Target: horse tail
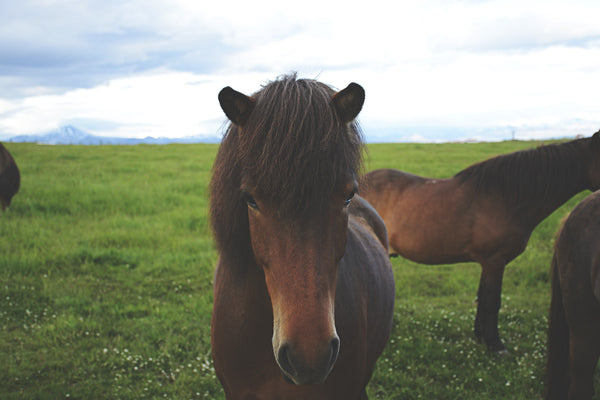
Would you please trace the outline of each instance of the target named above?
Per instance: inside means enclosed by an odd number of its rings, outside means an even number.
[[[548,352],[546,372],[546,399],[566,399],[568,394],[569,376],[568,378],[569,355],[569,330],[565,314],[559,276],[557,252],[555,251],[552,261],[552,293],[549,318],[548,337]]]

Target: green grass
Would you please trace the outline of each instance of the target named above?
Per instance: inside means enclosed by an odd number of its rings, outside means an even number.
[[[7,147],[19,164],[23,183],[9,210],[0,219],[0,399],[224,399],[210,359],[210,317],[212,302],[212,277],[216,256],[207,221],[207,186],[217,145],[119,146],[47,146],[8,143]],[[398,258],[393,260],[397,289],[395,319],[391,342],[380,360],[368,390],[372,399],[540,399],[543,388],[547,315],[550,296],[548,273],[554,235],[562,218],[586,193],[577,196],[537,227],[526,251],[506,268],[499,330],[511,353],[503,358],[489,353],[471,337],[480,267],[475,264],[423,266]],[[366,169],[390,167],[432,177],[446,177],[481,159],[538,145],[534,141],[466,144],[391,144],[370,146]]]

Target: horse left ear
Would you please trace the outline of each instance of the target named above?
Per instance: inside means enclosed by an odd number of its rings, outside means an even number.
[[[365,91],[359,84],[352,82],[346,88],[336,93],[332,98],[334,106],[339,117],[343,123],[348,123],[355,119],[361,110],[365,99]]]
[[[246,123],[255,106],[255,100],[251,97],[245,95],[235,90],[228,86],[222,89],[219,94],[218,97],[221,107],[230,121],[237,125],[242,126]]]

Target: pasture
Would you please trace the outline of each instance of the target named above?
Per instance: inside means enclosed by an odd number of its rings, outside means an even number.
[[[217,145],[117,146],[47,146],[6,143],[21,171],[21,189],[0,220],[0,399],[224,399],[215,376],[210,355],[210,325],[213,268],[217,258],[207,221],[207,187]],[[505,357],[494,355],[472,339],[480,265],[422,266],[400,258],[393,259],[397,295],[392,338],[379,361],[368,391],[371,399],[541,399],[546,355],[546,331],[550,294],[549,272],[554,236],[562,219],[587,193],[579,194],[537,226],[525,252],[506,267],[498,327],[511,354]],[[515,141],[496,143],[452,144],[370,144],[365,169],[394,168],[429,177],[447,177],[473,163],[495,155],[537,146],[541,143]]]

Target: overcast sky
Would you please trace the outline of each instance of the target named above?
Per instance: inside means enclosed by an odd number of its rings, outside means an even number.
[[[367,98],[359,120],[369,141],[510,139],[513,133],[519,139],[590,135],[600,128],[600,1],[473,0],[351,1],[304,0],[300,2],[263,1],[121,0],[22,0],[0,2],[0,140],[19,134],[46,132],[69,124],[96,135],[128,137],[210,135],[221,134],[225,119],[217,100],[218,90],[227,85],[250,94],[281,74],[297,71],[300,77],[316,78],[339,89],[354,81],[365,87]]]

